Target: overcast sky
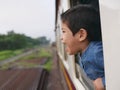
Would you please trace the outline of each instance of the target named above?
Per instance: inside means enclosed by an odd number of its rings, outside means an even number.
[[[0,34],[6,34],[8,31],[13,30],[17,33],[21,33],[34,38],[41,36],[47,36],[48,39],[55,40],[54,37],[54,24],[55,18],[54,20],[55,12],[55,0],[0,0]]]

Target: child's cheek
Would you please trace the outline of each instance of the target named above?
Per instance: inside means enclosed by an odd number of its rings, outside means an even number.
[[[70,54],[70,50],[67,46],[65,49],[68,54]]]

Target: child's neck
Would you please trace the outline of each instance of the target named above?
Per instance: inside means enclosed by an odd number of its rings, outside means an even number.
[[[81,55],[84,51],[85,53],[85,51],[89,45],[90,42],[87,40],[84,42],[83,41],[82,48],[80,53]]]

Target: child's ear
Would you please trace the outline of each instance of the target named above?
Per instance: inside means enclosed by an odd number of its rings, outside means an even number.
[[[81,28],[78,33],[79,33],[79,41],[84,41],[87,37],[87,31],[85,29]]]

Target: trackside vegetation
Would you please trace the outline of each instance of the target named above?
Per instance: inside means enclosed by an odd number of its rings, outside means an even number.
[[[10,60],[8,59],[16,56],[30,51],[34,51],[35,50],[35,52],[33,52],[33,53],[20,58],[16,62],[14,61],[12,63],[12,61],[1,66],[0,67],[1,68],[7,69],[11,67],[18,66],[30,68],[34,67],[38,67],[37,64],[33,63],[25,62],[26,60],[30,60],[46,58],[47,60],[47,61],[42,67],[48,70],[49,71],[50,71],[52,62],[51,59],[52,61],[52,55],[49,48],[49,51],[48,48],[42,47],[44,46],[46,46],[44,45],[49,46],[50,42],[50,40],[46,40],[48,39],[44,36],[36,38],[32,38],[28,36],[24,35],[26,34],[15,33],[14,30],[10,30],[12,31],[7,32],[7,34],[0,34],[0,61],[2,62],[4,60]],[[13,65],[14,62],[16,63]]]
[[[30,48],[34,46],[39,45],[49,44],[50,40],[47,40],[45,36],[40,37],[36,38],[32,38],[28,36],[27,36],[24,34],[15,33],[12,29],[12,31],[10,31],[6,34],[0,34],[0,51],[5,50],[12,50],[21,49]]]
[[[8,50],[0,51],[0,61],[13,57],[22,53],[24,51],[21,49],[19,50]]]
[[[45,64],[41,66],[48,71],[50,71],[52,67],[52,57],[53,57],[51,52],[50,51],[45,49],[46,48],[40,48],[39,51],[36,52],[28,56],[21,58],[21,60],[29,60],[39,58],[46,58],[47,60]],[[36,64],[33,64],[29,63],[31,64],[27,63],[20,63],[29,67],[37,67]]]
[[[17,55],[23,53],[26,49],[26,51],[36,46],[48,45],[50,41],[51,40],[46,40],[48,39],[44,36],[36,38],[32,38],[27,36],[24,34],[15,33],[12,29],[11,31],[10,31],[6,34],[0,34],[0,61],[5,59],[10,58]]]
[[[4,70],[9,69],[14,67],[25,68],[35,68],[42,67],[48,71],[50,71],[52,67],[52,57],[53,57],[51,52],[48,50],[44,48],[39,48],[37,51],[27,56],[25,56],[21,58],[18,60],[16,61],[18,62],[13,63],[15,62],[7,63],[5,64],[0,67],[0,69]],[[5,53],[8,57],[9,56],[9,53],[12,57],[11,53],[13,53],[13,55],[21,54],[20,53],[24,50],[18,50],[13,52],[14,51],[7,50],[5,51],[0,53],[0,55],[3,55],[3,57]],[[40,65],[35,63],[31,63],[30,60],[43,59],[44,59],[45,57],[46,61],[44,65]]]

